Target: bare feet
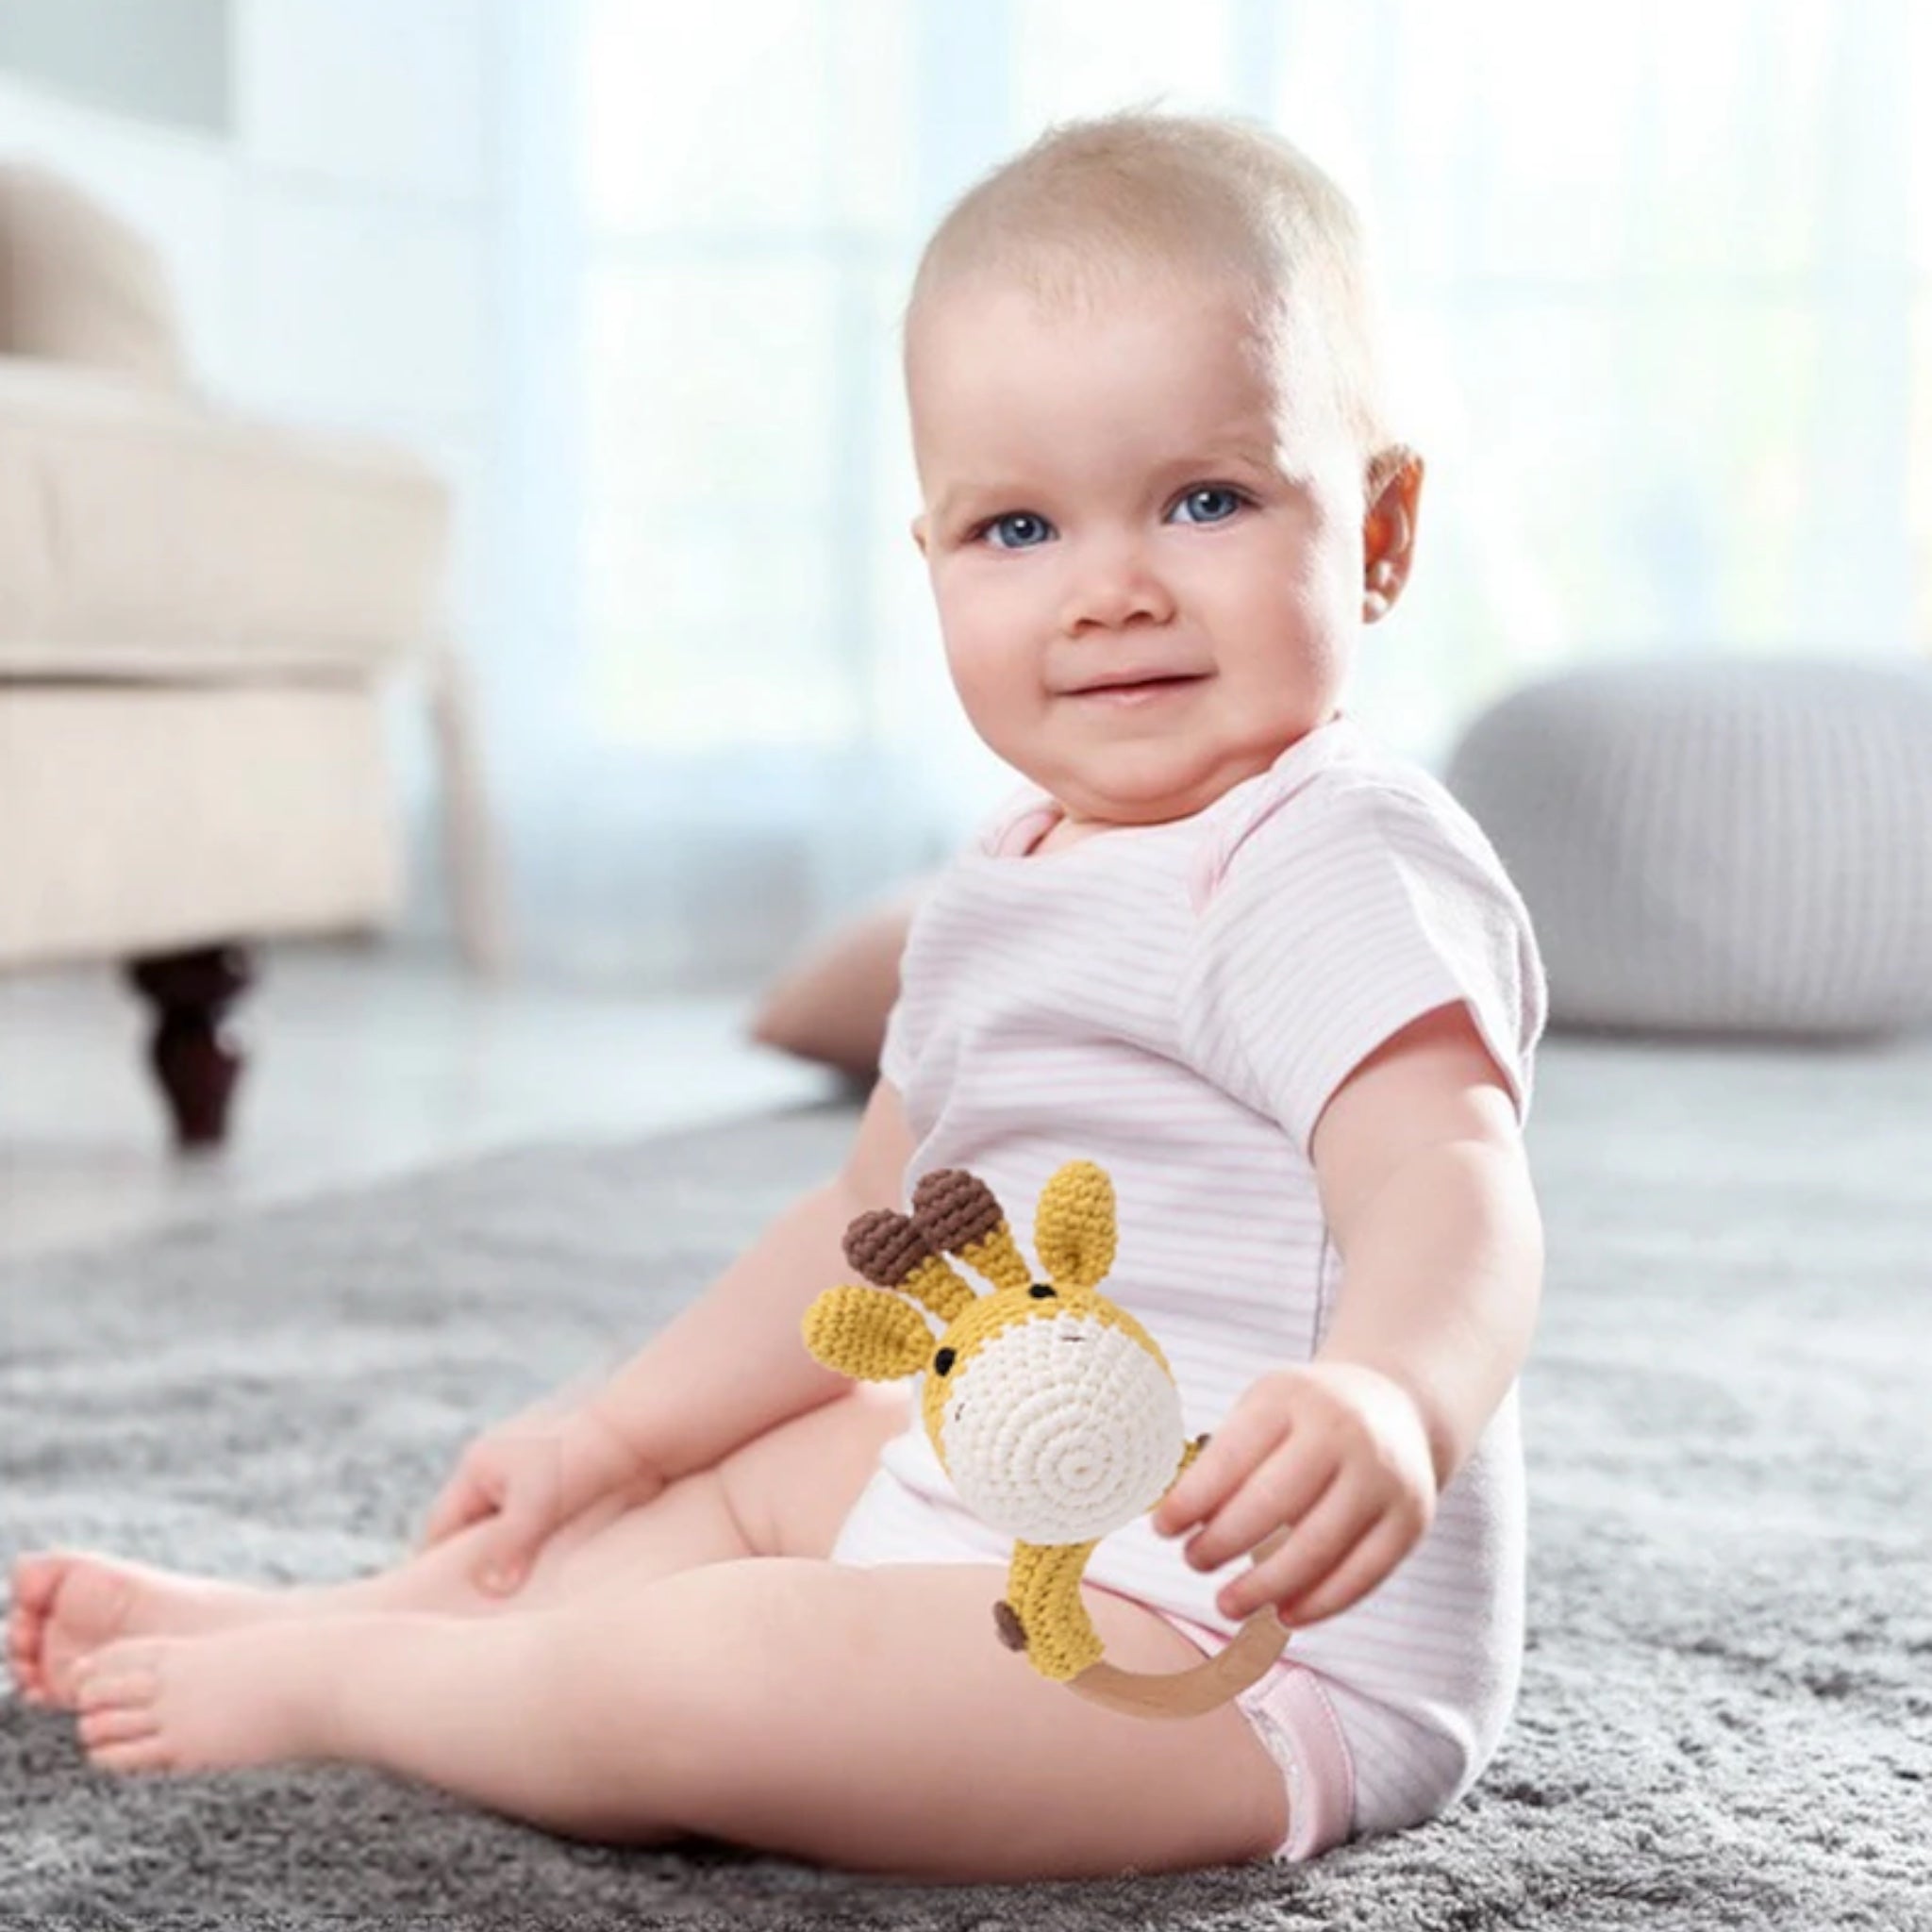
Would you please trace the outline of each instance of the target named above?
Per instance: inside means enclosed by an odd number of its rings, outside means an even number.
[[[307,1608],[307,1592],[259,1589],[175,1574],[135,1563],[73,1551],[50,1551],[23,1556],[13,1567],[7,1641],[8,1664],[20,1695],[30,1705],[72,1707],[75,1702],[74,1674],[80,1661],[112,1640],[139,1635],[194,1634],[228,1628]]]
[[[339,1635],[354,1636],[347,1626],[326,1619],[299,1624],[279,1620],[204,1636],[128,1638],[99,1646],[75,1668],[78,1738],[94,1768],[117,1773],[195,1772],[325,1756],[326,1696]]]

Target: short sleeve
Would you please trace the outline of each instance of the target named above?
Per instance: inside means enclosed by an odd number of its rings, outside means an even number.
[[[879,1056],[879,1073],[902,1096],[906,1091],[912,1058],[908,1035],[911,1027],[903,991],[893,1002],[888,1013]]]
[[[952,869],[946,868],[925,885],[914,900],[900,950],[895,995],[887,1012],[879,1052],[879,1073],[903,1096],[908,1095],[930,1025],[933,992],[932,975],[927,960],[931,908],[945,890]]]
[[[1022,825],[1041,810],[1046,795],[1031,785],[1014,790],[978,825],[954,860],[921,887],[911,900],[912,909],[899,956],[897,993],[887,1014],[878,1057],[878,1072],[904,1097],[915,1074],[923,1043],[929,1035],[931,1014],[936,995],[928,948],[930,910],[942,895],[966,853],[997,854]]]
[[[1182,981],[1181,1041],[1190,1058],[1205,1074],[1284,1127],[1307,1158],[1319,1116],[1335,1091],[1376,1047],[1429,1010],[1462,1000],[1509,1087],[1520,1121],[1528,1118],[1534,1054],[1547,1013],[1543,974],[1526,910],[1485,835],[1444,791],[1440,803],[1387,785],[1357,783],[1312,791],[1259,822],[1236,846],[1199,913],[1192,952]]]

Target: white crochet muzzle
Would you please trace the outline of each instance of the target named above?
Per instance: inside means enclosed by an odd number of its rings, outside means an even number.
[[[1101,1539],[1152,1508],[1173,1482],[1183,1427],[1178,1390],[1161,1363],[1125,1329],[1093,1316],[1060,1312],[1017,1322],[992,1337],[958,1373],[949,1390],[941,1424],[945,1463],[963,1503],[984,1521],[1015,1539],[1046,1546]]]

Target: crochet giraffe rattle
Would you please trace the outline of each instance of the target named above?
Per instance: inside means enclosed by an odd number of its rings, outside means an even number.
[[[847,1261],[874,1287],[839,1286],[817,1296],[803,1320],[805,1342],[817,1360],[854,1378],[886,1382],[924,1370],[923,1420],[935,1450],[965,1504],[1015,1541],[1006,1598],[993,1607],[998,1635],[1045,1676],[1129,1715],[1187,1717],[1213,1709],[1254,1683],[1279,1656],[1288,1636],[1271,1608],[1253,1614],[1223,1652],[1177,1674],[1135,1674],[1108,1664],[1078,1591],[1082,1574],[1100,1539],[1157,1507],[1209,1439],[1185,1440],[1178,1391],[1161,1349],[1134,1316],[1097,1291],[1116,1254],[1115,1195],[1108,1174],[1090,1160],[1063,1164],[1043,1188],[1035,1223],[1036,1247],[1048,1279],[1035,1282],[991,1189],[962,1169],[937,1170],[917,1183],[910,1216],[873,1209],[850,1223],[843,1242]],[[954,1254],[994,1287],[981,1294],[942,1257]],[[1277,1530],[1255,1554],[1265,1559],[1287,1535]],[[944,1324],[936,1348],[925,1310]]]

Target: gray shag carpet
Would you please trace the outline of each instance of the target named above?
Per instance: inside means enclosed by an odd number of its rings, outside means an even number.
[[[0,1927],[679,1928],[1343,1928],[1825,1927],[1932,1928],[1932,1041],[1839,1049],[1549,1041],[1531,1136],[1550,1253],[1543,1324],[1524,1388],[1533,1506],[1529,1657],[1515,1725],[1483,1782],[1451,1815],[1404,1836],[1343,1847],[1314,1865],[1034,1887],[891,1886],[710,1842],[650,1852],[587,1849],[352,1766],[125,1781],[89,1773],[64,1716],[0,1700]],[[254,1580],[337,1580],[393,1561],[470,1434],[564,1382],[615,1364],[842,1152],[857,1114],[829,1107],[647,1143],[533,1148],[346,1195],[0,1270],[0,1563],[25,1547],[70,1542]]]

